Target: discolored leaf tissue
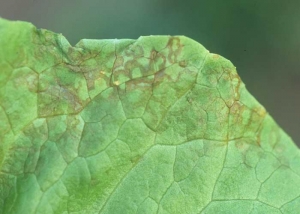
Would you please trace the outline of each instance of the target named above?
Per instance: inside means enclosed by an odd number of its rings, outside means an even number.
[[[68,213],[139,214],[165,213],[174,214],[217,214],[256,214],[300,214],[300,152],[289,136],[279,127],[265,110],[246,89],[231,62],[216,54],[211,53],[198,43],[184,36],[144,36],[136,40],[124,39],[82,40],[73,48],[61,34],[37,28],[26,22],[13,22],[0,19],[0,214],[64,214]]]

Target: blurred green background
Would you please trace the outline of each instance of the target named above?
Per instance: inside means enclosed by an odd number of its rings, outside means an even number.
[[[231,60],[236,66],[241,77],[248,89],[266,108],[279,124],[294,140],[300,146],[300,28],[300,0],[294,0],[213,0],[183,1],[171,0],[65,0],[0,0],[0,16],[7,19],[28,21],[40,28],[45,28],[64,35],[73,45],[83,38],[99,39],[108,38],[137,38],[141,35],[186,35],[201,43],[211,52],[217,53]]]

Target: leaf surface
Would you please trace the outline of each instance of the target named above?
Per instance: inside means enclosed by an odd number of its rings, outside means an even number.
[[[62,35],[39,29],[26,22],[11,22],[0,18],[0,213],[50,213],[114,213],[150,213],[203,213],[207,214],[222,213],[270,213],[297,214],[300,209],[300,152],[289,136],[279,127],[265,110],[246,89],[231,62],[216,54],[211,53],[198,43],[184,36],[147,36],[132,40],[126,39],[82,40],[73,48]]]

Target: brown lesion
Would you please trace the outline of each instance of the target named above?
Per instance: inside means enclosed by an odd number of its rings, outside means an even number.
[[[23,87],[27,89],[31,92],[33,93],[37,93],[38,79],[38,74],[34,71],[31,69],[27,67],[22,67],[17,69],[27,69],[31,72],[20,72],[21,75],[19,75],[15,78],[12,79],[14,80],[11,80],[15,87],[16,88],[18,88]]]
[[[242,81],[240,77],[237,73],[238,72],[235,72],[229,71],[230,78],[232,83],[234,82],[234,80],[238,83],[235,85],[232,84],[234,92],[235,92],[235,100],[239,100],[240,98],[240,89]]]
[[[135,45],[133,49],[133,44],[132,44],[127,48],[126,48],[124,52],[125,56],[129,57],[129,58],[133,57],[131,58],[136,58],[143,57],[144,55],[144,51],[143,47],[139,45]]]
[[[259,135],[261,127],[265,118],[268,114],[267,113],[264,109],[263,107],[259,106],[253,109],[250,108],[239,101],[235,101],[230,109],[230,112],[229,117],[231,118],[230,123],[230,129],[231,133],[234,137],[234,139],[237,138],[249,138],[256,139],[257,145],[261,146],[260,145],[261,141]],[[235,127],[239,128],[240,132],[241,133],[236,134],[236,129],[233,127]]]
[[[75,86],[71,79],[71,83],[64,83],[62,79],[57,75],[57,71],[54,68],[48,71],[45,76],[39,79],[38,102],[38,116],[45,117],[66,114],[70,114],[79,113],[90,100],[88,93],[88,89],[83,89],[87,86],[82,85],[82,81],[87,84],[81,73],[75,75],[80,75],[78,78],[81,80],[81,75],[82,75],[82,80]],[[61,70],[58,72],[68,72],[65,67],[60,67]],[[86,93],[84,97],[79,97],[82,96],[83,90]]]
[[[170,63],[173,63],[178,62],[178,57],[181,53],[184,46],[181,42],[179,37],[170,37],[170,38],[167,45],[168,53],[168,59]]]
[[[152,89],[152,84],[154,79],[154,75],[150,75],[152,76],[136,78],[126,82],[125,84],[126,86],[126,91],[141,90],[145,89],[143,88],[147,88],[151,87]]]
[[[108,86],[109,84],[110,78],[107,72],[103,69],[93,68],[95,69],[89,69],[91,70],[86,69],[86,70],[82,72],[86,81],[87,87],[89,92],[90,91],[94,89],[95,89],[95,81],[100,80],[98,79],[103,79],[106,84],[104,85]]]
[[[133,54],[129,54],[129,50],[125,50],[125,54],[123,54],[127,57],[118,56],[122,54],[123,53],[118,53],[117,58],[117,59],[114,66],[113,67],[113,78],[115,81],[120,80],[120,76],[125,76],[122,78],[128,79],[126,80],[123,79],[120,83],[121,83],[132,80],[132,79],[146,76],[151,75],[165,68],[166,60],[166,56],[165,58],[164,54],[160,53],[153,49],[152,50],[149,58],[148,58],[143,55],[144,53],[140,50],[141,46],[136,46],[134,47],[138,49],[137,53]],[[133,72],[137,69],[140,74],[139,76],[133,76]],[[149,61],[144,61],[142,61],[146,59]]]
[[[144,56],[144,52],[142,47],[138,45],[135,46],[131,45],[123,52],[125,57],[120,57],[123,53],[116,53],[117,57],[113,69],[114,80],[119,80],[118,76],[123,75],[128,78],[127,82],[128,81],[134,78],[132,73],[134,69],[138,69],[142,76],[146,76],[154,74],[157,76],[160,76],[159,74],[157,75],[156,74],[161,72],[168,67],[178,62],[180,66],[184,68],[188,65],[186,60],[181,60],[179,63],[177,57],[181,54],[184,45],[182,45],[179,37],[170,37],[170,38],[165,48],[160,51],[156,51],[153,47],[148,58]],[[148,63],[140,61],[143,59],[148,59]]]
[[[183,60],[179,62],[179,66],[185,68],[187,65],[187,61],[185,60]]]
[[[154,71],[156,68],[158,72],[159,71],[165,68],[167,63],[167,57],[162,53],[154,49],[152,49],[149,60],[149,66],[152,72],[153,71]],[[161,60],[161,63],[158,62]],[[157,66],[157,68],[154,67]]]

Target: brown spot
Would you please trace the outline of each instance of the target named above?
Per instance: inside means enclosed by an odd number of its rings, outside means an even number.
[[[220,57],[220,55],[216,54],[212,54],[212,58],[215,59],[221,58]]]
[[[167,43],[167,47],[169,50],[168,59],[170,63],[172,63],[177,62],[177,58],[181,52],[183,47],[183,46],[180,42],[180,38],[176,37],[171,37],[169,40],[168,45]]]
[[[140,77],[142,78],[138,78],[130,80],[126,82],[126,91],[130,91],[135,90],[139,88],[143,88],[145,90],[152,87],[153,80],[154,80],[153,78],[145,77]]]
[[[156,58],[158,52],[156,50],[152,50],[151,52],[150,59],[152,59],[152,60]]]
[[[186,67],[187,65],[187,64],[186,60],[183,60],[179,62],[179,66],[182,67]]]
[[[125,50],[125,55],[127,56],[131,56],[135,58],[138,57],[142,57],[144,55],[144,51],[142,46],[137,45],[133,46],[131,46],[133,45],[129,46],[129,48]]]

